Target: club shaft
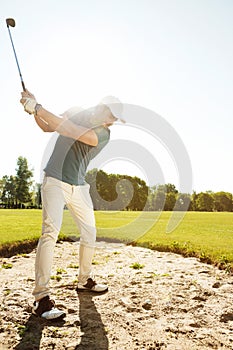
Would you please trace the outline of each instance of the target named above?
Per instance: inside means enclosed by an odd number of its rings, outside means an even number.
[[[14,53],[14,54],[16,61],[18,69],[19,74],[20,76],[21,82],[23,89],[23,91],[26,91],[25,85],[23,79],[22,75],[18,61],[16,53],[13,42],[11,34],[9,27],[10,26],[6,26],[8,27],[8,30],[12,46]]]

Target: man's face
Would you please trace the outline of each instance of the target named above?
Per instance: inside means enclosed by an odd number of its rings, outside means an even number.
[[[103,104],[102,105],[98,105],[98,106],[96,109],[95,113],[97,117],[100,121],[100,124],[104,126],[104,127],[108,127],[112,125],[117,119],[111,112],[111,111],[108,106],[107,106]]]
[[[110,115],[106,116],[106,118],[103,124],[105,126],[103,127],[108,127],[112,125],[113,125],[113,124],[117,119],[116,117],[112,115],[111,111],[110,110]]]

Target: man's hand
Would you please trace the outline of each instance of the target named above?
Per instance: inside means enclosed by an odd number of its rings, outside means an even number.
[[[31,114],[35,114],[36,111],[35,108],[37,104],[37,102],[34,95],[27,90],[21,93],[22,99],[21,97],[20,103],[24,106],[24,110],[28,113]]]

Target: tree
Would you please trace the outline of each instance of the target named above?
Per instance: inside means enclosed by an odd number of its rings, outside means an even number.
[[[154,210],[159,211],[163,210],[167,211],[171,211],[173,210],[175,205],[178,192],[178,191],[175,186],[175,185],[168,183],[169,184],[160,185],[151,187],[149,204],[150,202],[149,210]]]
[[[35,201],[34,206],[37,208],[41,208],[42,206],[41,188],[42,185],[40,183],[36,183],[35,188]]]
[[[32,201],[32,195],[30,191],[30,188],[33,182],[31,178],[32,178],[33,174],[32,170],[29,170],[28,165],[27,159],[21,156],[19,156],[17,162],[16,175],[15,179],[16,189],[16,206],[21,208],[22,204],[28,203]]]
[[[0,199],[2,199],[2,196],[4,188],[4,179],[2,179],[4,178],[0,179]]]
[[[197,195],[196,203],[198,212],[199,211],[213,211],[214,207],[214,200],[212,194],[202,192]]]
[[[164,208],[166,197],[166,196],[165,192],[161,190],[157,190],[155,194],[154,204],[155,204],[154,210],[157,211],[162,211]]]
[[[14,176],[9,176],[5,175],[2,179],[2,188],[1,192],[2,192],[1,196],[1,200],[5,207],[9,208],[13,208],[15,207],[16,189],[16,180]]]
[[[146,210],[147,209],[149,211],[153,211],[155,210],[155,206],[156,192],[157,187],[155,186],[153,186],[149,188],[148,201]]]
[[[4,195],[3,197],[4,193],[5,183],[6,182],[5,177],[4,175],[2,179],[0,179],[0,196],[1,206],[4,206]]]
[[[133,189],[133,194],[129,187],[128,191],[129,195],[133,195],[132,199],[129,204],[126,208],[128,210],[142,211],[145,207],[147,202],[149,189],[144,180],[141,179],[135,176],[135,177],[121,175],[121,179],[125,179],[126,180],[131,184],[131,188]]]
[[[182,211],[191,210],[190,205],[191,207],[191,196],[189,194],[183,193],[179,193],[177,197],[176,205],[175,206],[174,210],[178,211]]]
[[[167,211],[172,211],[175,205],[176,201],[176,194],[173,192],[168,192],[170,193],[166,193],[165,201],[164,210]]]
[[[166,193],[168,194],[171,193],[176,194],[174,195],[178,194],[178,190],[176,188],[174,184],[171,184],[169,183],[164,185]]]
[[[86,180],[90,185],[90,192],[93,202],[94,208],[97,210],[143,210],[145,206],[147,200],[148,194],[148,187],[145,182],[137,177],[133,177],[126,175],[112,174],[108,174],[101,170],[93,169],[87,173]]]
[[[214,202],[214,209],[217,211],[232,211],[233,209],[233,203],[232,194],[230,193],[221,191],[213,194]]]
[[[198,209],[197,206],[197,202],[198,194],[194,191],[191,197],[191,199],[190,210],[195,211],[199,210]]]

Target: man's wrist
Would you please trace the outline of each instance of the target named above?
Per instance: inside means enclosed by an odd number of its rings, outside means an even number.
[[[34,115],[37,115],[39,110],[42,108],[42,105],[37,103],[35,107],[35,111]]]

